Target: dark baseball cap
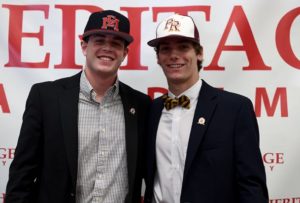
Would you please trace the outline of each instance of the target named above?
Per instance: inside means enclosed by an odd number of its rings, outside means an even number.
[[[130,23],[127,17],[115,11],[111,10],[104,10],[99,12],[95,12],[91,14],[88,21],[83,33],[82,38],[84,40],[91,35],[96,34],[111,34],[119,37],[123,39],[129,44],[133,41],[133,37],[129,34],[130,32]]]

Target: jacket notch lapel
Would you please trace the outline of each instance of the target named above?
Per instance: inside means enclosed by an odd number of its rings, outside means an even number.
[[[136,102],[132,96],[133,94],[130,93],[130,89],[121,82],[119,82],[120,87],[120,94],[123,106],[124,111],[125,125],[125,133],[126,145],[127,159],[128,175],[129,187],[133,189],[136,171],[136,166],[137,160],[139,139],[138,136],[138,128],[137,124],[138,120],[137,115],[138,115]]]
[[[199,94],[198,100],[193,120],[190,136],[188,144],[186,159],[185,164],[183,182],[190,168],[204,135],[206,131],[212,116],[217,103],[216,95],[211,93],[214,93],[213,88],[203,81],[203,84]]]

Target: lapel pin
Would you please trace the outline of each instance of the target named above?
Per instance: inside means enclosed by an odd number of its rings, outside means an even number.
[[[135,108],[131,108],[129,112],[133,115],[134,115],[136,111],[135,112]]]
[[[201,117],[198,119],[198,124],[203,125],[205,125],[205,118]]]

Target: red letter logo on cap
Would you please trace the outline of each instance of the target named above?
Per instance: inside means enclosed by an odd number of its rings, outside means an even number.
[[[180,31],[178,28],[180,25],[179,21],[175,21],[174,19],[170,19],[166,22],[165,29],[165,30],[169,29],[169,33],[171,31]]]
[[[119,31],[119,21],[115,16],[109,15],[108,16],[103,18],[103,24],[101,28],[102,29],[107,29],[109,27],[114,29],[112,30]]]

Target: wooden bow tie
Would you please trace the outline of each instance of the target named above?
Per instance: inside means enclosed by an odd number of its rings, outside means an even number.
[[[163,98],[165,108],[167,109],[165,110],[169,110],[177,106],[181,106],[188,109],[190,108],[190,100],[187,96],[183,95],[178,98],[173,98],[175,99],[170,98],[166,93],[162,98]]]

